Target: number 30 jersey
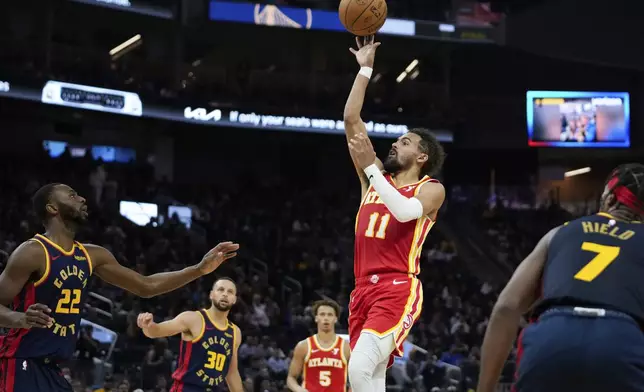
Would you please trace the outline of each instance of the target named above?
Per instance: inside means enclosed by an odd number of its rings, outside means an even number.
[[[320,346],[316,334],[307,339],[308,351],[304,361],[303,372],[303,382],[302,387],[309,392],[346,392],[348,375],[347,360],[344,355],[344,344],[348,344],[338,335],[334,344],[329,348],[324,349]]]
[[[203,318],[202,334],[191,341],[181,341],[177,368],[171,377],[175,380],[170,392],[179,392],[197,390],[201,392],[212,392],[220,390],[225,381],[233,354],[236,340],[240,338],[236,334],[237,327],[229,321],[225,327],[218,327],[210,317],[205,309],[196,312]]]
[[[560,228],[551,239],[548,250],[548,257],[544,268],[542,300],[536,310],[537,314],[553,306],[572,306],[604,308],[623,312],[644,323],[644,286],[641,281],[644,276],[644,253],[641,248],[644,241],[644,225],[640,223],[631,223],[620,221],[605,212],[572,221]]]
[[[41,245],[46,257],[46,271],[37,281],[29,281],[14,299],[11,307],[13,311],[24,312],[32,305],[36,303],[47,305],[51,310],[50,316],[55,320],[50,328],[13,329],[0,339],[0,358],[28,358],[41,359],[46,363],[63,361],[71,358],[76,348],[76,342],[80,332],[81,311],[84,305],[89,290],[88,283],[92,273],[92,264],[89,254],[82,244],[75,242],[71,250],[66,251],[43,235],[38,234],[30,241],[35,241]]]
[[[424,241],[433,224],[433,220],[426,216],[407,222],[400,222],[395,219],[374,188],[370,186],[362,202],[356,218],[354,254],[354,274],[356,279],[385,273],[398,273],[416,275],[420,273],[419,259]],[[418,194],[423,184],[438,181],[426,176],[418,182],[398,188],[398,192],[404,196],[410,198]],[[395,187],[390,174],[384,174],[387,181]]]

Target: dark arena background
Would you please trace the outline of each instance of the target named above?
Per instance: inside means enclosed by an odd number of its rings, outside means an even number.
[[[42,231],[29,203],[32,193],[47,182],[67,182],[88,199],[90,220],[78,239],[107,247],[123,265],[147,275],[195,264],[217,241],[232,240],[241,244],[240,254],[212,274],[174,292],[144,300],[93,278],[74,360],[61,366],[75,391],[168,391],[177,361],[179,338],[148,340],[135,325],[139,312],[153,312],[158,321],[209,305],[208,292],[216,276],[232,276],[238,283],[239,301],[230,316],[245,335],[238,355],[246,391],[286,392],[285,379],[294,346],[315,331],[309,304],[324,297],[336,300],[343,308],[338,329],[346,334],[348,297],[354,285],[353,256],[354,222],[360,197],[359,184],[347,150],[342,111],[358,67],[348,48],[356,43],[337,21],[338,0],[277,0],[259,4],[230,0],[27,0],[1,2],[0,16],[0,270],[19,243]],[[414,126],[432,130],[449,153],[440,177],[448,196],[421,254],[425,309],[406,342],[406,353],[387,374],[387,391],[474,391],[478,376],[479,350],[493,303],[513,270],[550,228],[574,217],[595,211],[605,176],[616,164],[644,159],[644,64],[641,23],[627,0],[498,0],[389,0],[389,19],[376,38],[381,42],[362,114],[376,149],[382,157],[396,138]],[[514,370],[514,352],[506,366],[499,391],[509,390]]]

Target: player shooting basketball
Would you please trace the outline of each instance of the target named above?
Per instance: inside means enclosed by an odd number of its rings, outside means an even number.
[[[423,296],[421,283],[416,276],[420,273],[419,258],[424,241],[434,222],[445,197],[444,186],[429,176],[440,171],[445,155],[441,146],[433,134],[423,129],[414,129],[401,136],[394,142],[384,163],[377,158],[360,115],[366,91],[373,69],[376,50],[380,44],[372,36],[357,40],[358,50],[350,48],[361,68],[355,80],[344,110],[345,129],[351,157],[360,178],[362,199],[356,222],[354,268],[356,287],[351,294],[349,328],[352,352],[349,364],[349,379],[355,392],[385,392],[386,368],[393,363],[393,356],[402,356],[402,344],[421,312]]]

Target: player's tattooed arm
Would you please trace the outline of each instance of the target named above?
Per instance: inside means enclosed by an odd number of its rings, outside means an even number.
[[[361,113],[366,92],[370,79],[364,75],[359,73],[356,77],[348,98],[345,105],[344,112],[344,123],[347,140],[350,140],[358,135],[363,135],[367,136],[367,129],[361,117]],[[356,39],[358,50],[350,48],[351,52],[355,55],[356,60],[361,67],[373,68],[376,50],[380,43],[374,41],[374,36],[373,36]],[[361,182],[362,188],[362,196],[364,197],[369,186],[369,182],[364,172],[352,157],[353,162]],[[376,158],[376,163],[382,171],[383,165],[381,161]]]
[[[517,333],[521,317],[525,313],[531,308],[538,299],[540,283],[545,263],[547,259],[547,254],[550,241],[559,228],[554,228],[541,239],[532,252],[518,267],[500,295],[492,311],[485,335],[482,347],[480,372],[477,392],[494,392],[495,388],[506,360],[510,352]]]
[[[230,366],[226,377],[226,381],[228,388],[230,392],[244,392],[243,383],[239,372],[238,363],[238,350],[241,344],[242,336],[239,327],[235,326],[235,344]]]
[[[142,275],[135,271],[121,265],[107,249],[94,245],[85,245],[92,259],[94,273],[107,282],[141,297],[147,298],[152,297],[172,291],[185,285],[204,275],[211,273],[225,261],[236,256],[239,245],[231,242],[222,242],[208,252],[198,264],[178,271],[159,273],[148,276]]]
[[[291,391],[296,392],[306,392],[308,391],[299,385],[298,380],[302,373],[305,359],[308,352],[308,340],[304,340],[299,342],[296,346],[294,350],[293,357],[290,364],[287,378],[286,382],[287,386]]]
[[[159,323],[154,322],[152,313],[142,313],[137,316],[137,326],[142,329],[145,336],[152,339],[157,338],[174,336],[181,333],[183,340],[193,340],[201,334],[203,329],[203,320],[197,312],[189,311],[181,313],[171,320]]]
[[[53,319],[48,315],[52,312],[46,305],[38,304],[33,304],[24,312],[13,311],[7,307],[30,280],[35,282],[46,269],[47,257],[42,245],[34,241],[27,241],[19,246],[11,255],[8,260],[5,268],[0,276],[0,327],[9,328],[47,328],[53,324]]]

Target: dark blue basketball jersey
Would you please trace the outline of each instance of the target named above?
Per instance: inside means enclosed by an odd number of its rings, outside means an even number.
[[[171,392],[187,390],[197,390],[207,392],[217,391],[225,381],[233,354],[235,343],[238,338],[234,324],[229,321],[225,327],[218,327],[205,310],[198,311],[203,320],[202,334],[191,341],[181,341],[179,358],[177,368],[173,375],[174,382]]]
[[[631,223],[620,221],[608,214],[600,213],[572,221],[560,228],[550,241],[547,260],[543,274],[543,285],[542,300],[537,309],[537,314],[552,306],[582,306],[597,307],[621,311],[644,323],[644,285],[642,281],[644,274],[644,225],[636,222]]]
[[[12,306],[13,310],[23,312],[30,306],[36,303],[47,305],[52,311],[50,315],[54,320],[53,326],[49,328],[11,329],[6,336],[0,337],[0,358],[35,358],[47,361],[61,361],[71,358],[75,350],[81,319],[81,310],[84,306],[88,291],[88,282],[92,272],[91,258],[82,244],[75,242],[71,251],[66,251],[43,235],[38,234],[32,239],[41,245],[46,255],[46,271],[38,281],[28,282],[14,299]]]

